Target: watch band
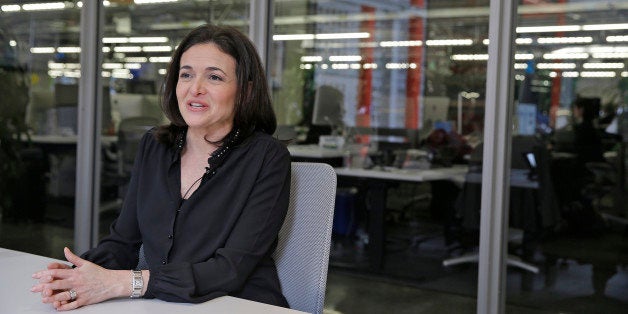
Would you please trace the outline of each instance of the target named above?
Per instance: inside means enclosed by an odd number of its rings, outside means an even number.
[[[135,270],[131,272],[133,276],[132,279],[132,292],[130,296],[131,299],[140,298],[143,287],[143,281],[142,272],[140,271]]]

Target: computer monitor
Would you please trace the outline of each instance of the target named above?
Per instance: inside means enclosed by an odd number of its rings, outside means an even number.
[[[343,125],[344,107],[344,97],[342,92],[333,86],[325,85],[321,85],[316,91],[313,110],[312,125],[323,125],[332,126],[332,128]]]

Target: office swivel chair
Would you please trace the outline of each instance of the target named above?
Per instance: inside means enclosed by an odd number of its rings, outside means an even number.
[[[508,239],[509,243],[518,243],[523,241],[524,250],[529,249],[525,246],[537,240],[535,233],[558,223],[560,219],[560,215],[550,176],[550,154],[548,150],[531,137],[525,137],[515,136],[513,140],[512,161],[510,166],[514,169],[521,169],[526,166],[523,157],[523,152],[533,152],[538,162],[537,176],[538,188],[533,191],[525,191],[524,189],[512,187],[511,190],[509,224],[518,226],[509,228]],[[476,154],[472,158],[472,163],[458,203],[460,214],[463,218],[463,228],[468,229],[479,227],[481,182],[469,178],[481,176],[481,169],[480,165],[482,144],[476,148]],[[538,267],[522,260],[518,257],[509,254],[507,260],[508,265],[517,267],[533,273],[539,273]],[[458,264],[478,261],[478,253],[472,253],[443,260],[443,266],[450,266]]]
[[[278,238],[278,244],[273,256],[275,260],[282,291],[292,309],[318,314],[323,312],[331,239],[336,192],[336,173],[330,165],[322,163],[292,162],[292,169],[290,198],[288,212]],[[139,255],[139,262],[136,269],[148,269],[143,250],[141,245]]]

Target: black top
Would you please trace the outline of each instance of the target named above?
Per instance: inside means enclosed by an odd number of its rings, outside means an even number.
[[[120,215],[110,228],[111,233],[95,248],[83,254],[84,258],[109,269],[133,269],[138,262],[138,250],[142,242],[151,274],[145,297],[177,302],[203,302],[220,296],[229,295],[265,303],[287,307],[287,303],[281,292],[275,264],[271,256],[277,245],[277,237],[288,209],[290,184],[290,154],[284,145],[269,135],[259,132],[232,149],[224,162],[184,203],[181,199],[180,148],[167,146],[156,141],[150,131],[142,137],[133,169],[128,191]]]

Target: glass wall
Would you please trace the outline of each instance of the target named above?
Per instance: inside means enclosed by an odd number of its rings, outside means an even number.
[[[593,312],[618,313],[625,311],[628,274],[624,267],[628,259],[626,243],[627,211],[625,197],[625,107],[628,102],[626,86],[628,74],[626,68],[628,27],[625,16],[628,11],[628,1],[571,1],[535,4],[530,1],[522,1],[519,10],[516,44],[515,73],[516,90],[514,107],[512,171],[526,171],[529,181],[535,184],[534,189],[524,188],[512,181],[511,192],[510,225],[522,235],[518,240],[509,242],[511,254],[521,256],[527,264],[537,267],[538,273],[515,267],[508,267],[508,303],[554,309],[566,312]]]
[[[78,70],[66,75],[57,74],[67,69],[78,69],[79,55],[76,51],[79,39],[80,8],[72,2],[59,2],[52,4],[30,3],[3,1],[0,10],[0,87],[3,96],[0,100],[1,159],[0,186],[2,215],[0,233],[0,246],[48,256],[62,257],[62,246],[72,244],[74,217],[78,90]]]

